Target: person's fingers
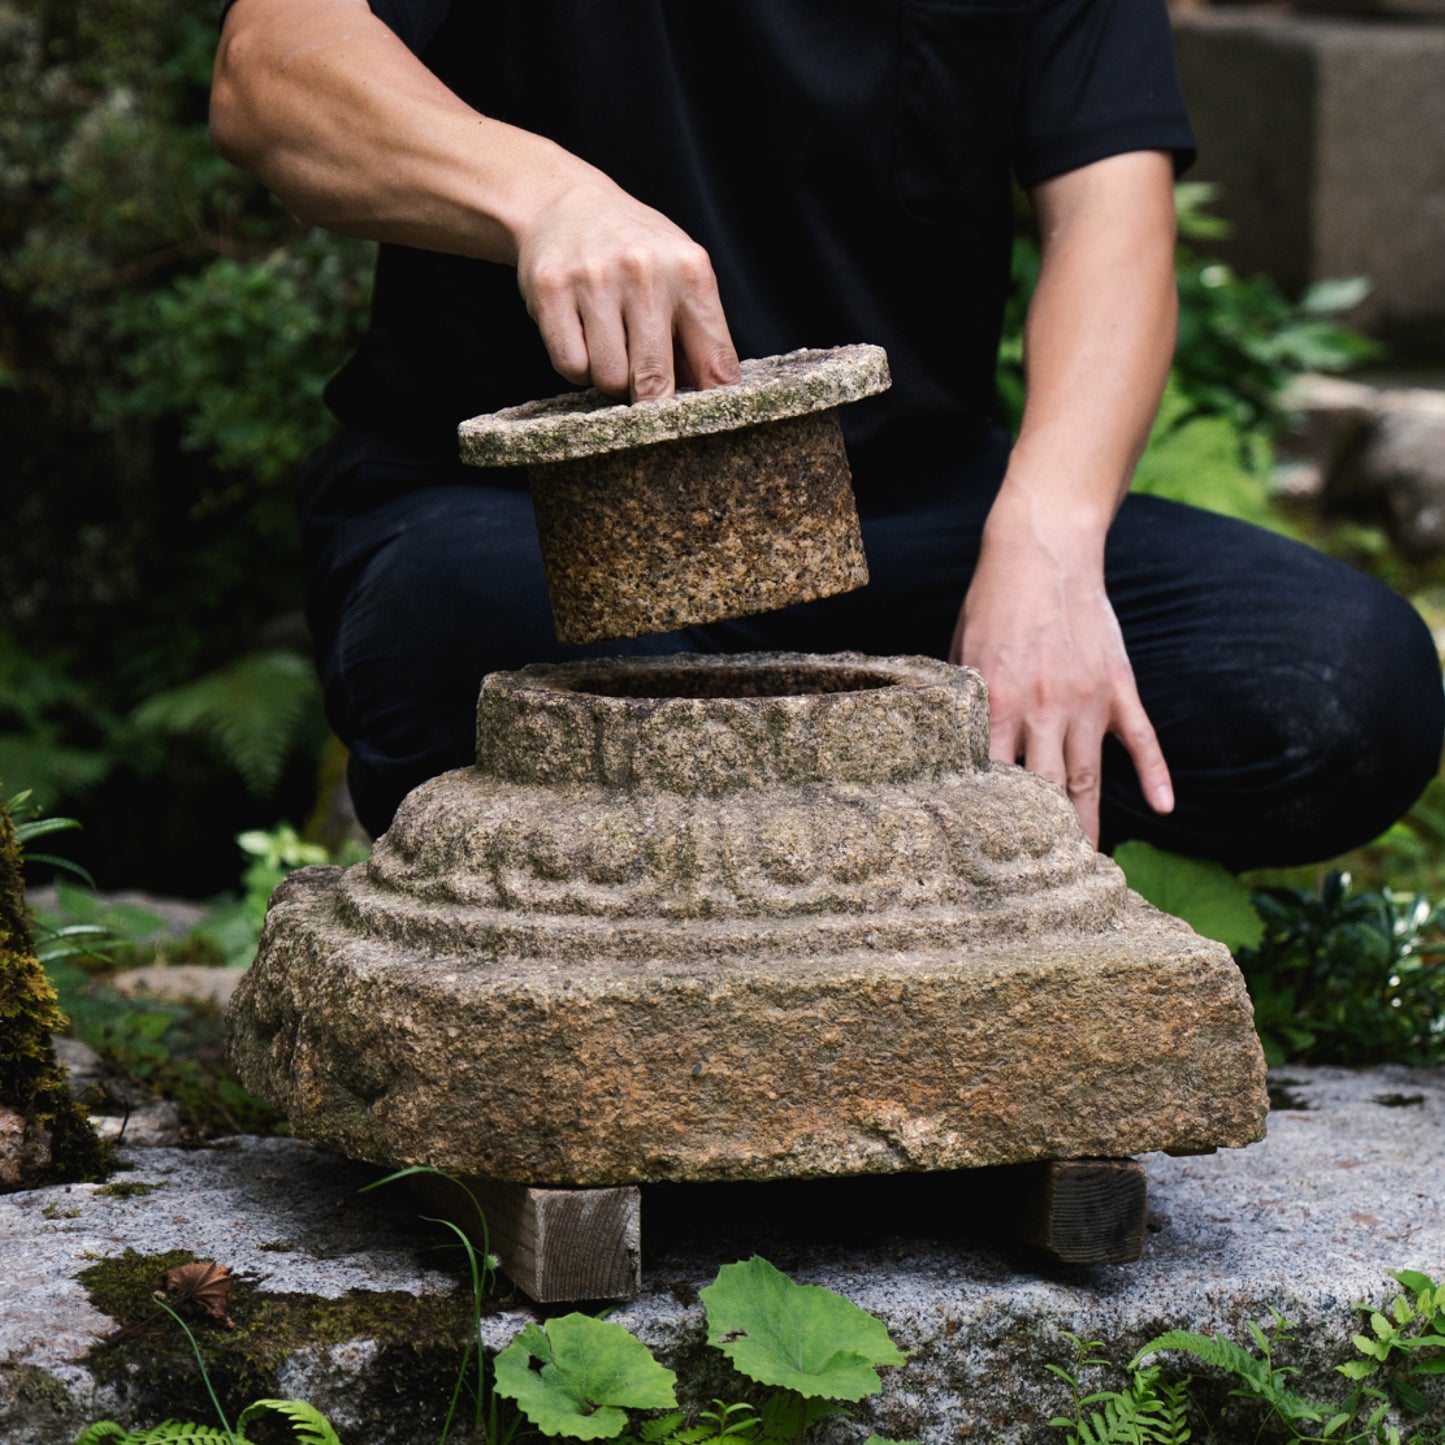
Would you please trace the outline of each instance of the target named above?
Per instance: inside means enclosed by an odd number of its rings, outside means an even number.
[[[1171,776],[1155,731],[1138,697],[1136,689],[1131,684],[1126,695],[1120,698],[1116,711],[1116,721],[1112,730],[1124,745],[1132,758],[1145,799],[1155,812],[1163,814],[1172,812],[1175,802]]]
[[[1018,722],[1014,719],[991,716],[990,729],[990,760],[995,762],[1016,763],[1020,760],[1020,753],[1022,745],[1022,735]]]
[[[658,399],[671,395],[674,390],[672,315],[661,303],[648,275],[629,276],[624,315],[628,372],[628,391],[631,401]]]
[[[1090,842],[1097,848],[1099,839],[1099,815],[1102,775],[1102,733],[1087,716],[1074,719],[1064,744],[1064,761],[1067,777],[1066,790],[1078,816],[1081,825]]]
[[[1067,789],[1068,777],[1064,753],[1064,738],[1057,726],[1050,726],[1051,720],[1042,720],[1036,725],[1030,727],[1025,738],[1023,759],[1025,767]]]
[[[609,397],[624,398],[628,395],[630,374],[626,329],[615,296],[590,290],[581,293],[578,306],[586,345],[590,382]]]
[[[572,385],[585,385],[591,380],[587,344],[572,288],[563,279],[548,276],[535,278],[528,299],[528,309],[536,324],[554,370]]]
[[[964,656],[965,634],[965,611],[961,606],[951,638],[947,659],[950,664],[957,665],[966,665]]]
[[[687,369],[699,389],[734,384],[741,379],[739,359],[728,328],[716,287],[716,280],[706,254],[699,249],[695,254],[685,255],[678,264],[679,296],[674,323],[677,346],[685,358]]]

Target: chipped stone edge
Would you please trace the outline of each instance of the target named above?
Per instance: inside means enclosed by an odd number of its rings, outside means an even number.
[[[616,404],[594,389],[531,402],[464,421],[457,427],[461,461],[478,467],[503,467],[551,463],[743,428],[831,409],[887,390],[891,384],[886,352],[879,346],[859,344],[829,349],[802,349],[780,356],[743,361],[741,381],[730,386],[680,392],[661,400]]]

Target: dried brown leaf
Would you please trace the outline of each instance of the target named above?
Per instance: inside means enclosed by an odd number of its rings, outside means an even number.
[[[228,1328],[235,1327],[226,1310],[229,1294],[234,1282],[230,1268],[211,1261],[197,1261],[169,1268],[162,1276],[163,1287],[167,1293],[175,1296],[178,1303],[189,1301],[198,1306],[207,1316]]]

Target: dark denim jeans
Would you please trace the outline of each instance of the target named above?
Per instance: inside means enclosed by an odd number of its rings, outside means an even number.
[[[565,648],[554,637],[528,493],[512,478],[406,456],[363,434],[345,433],[316,454],[303,481],[311,585],[308,606],[331,724],[351,749],[350,784],[360,819],[373,835],[385,830],[401,797],[425,778],[473,761],[476,696],[482,676],[493,670],[590,655],[770,649],[945,656],[987,515],[1006,463],[1008,438],[1000,432],[965,466],[912,469],[897,505],[867,500],[887,492],[873,481],[860,508],[872,582],[860,591],[766,615],[625,642]],[[1144,702],[1174,777],[1177,810],[1161,819],[1143,803],[1129,758],[1112,738],[1106,744],[1102,823],[1104,848],[1131,837],[1241,867],[1319,860],[1371,839],[1409,807],[1439,764],[1445,705],[1433,639],[1413,608],[1380,584],[1307,547],[1257,528],[1159,498],[1128,497],[1109,535],[1106,578]]]

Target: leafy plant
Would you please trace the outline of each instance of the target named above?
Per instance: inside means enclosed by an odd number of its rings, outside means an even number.
[[[1317,891],[1279,886],[1252,890],[1216,863],[1179,856],[1136,841],[1120,845],[1114,854],[1130,885],[1156,906],[1189,922],[1198,932],[1230,946],[1250,988],[1258,1030],[1269,1062],[1332,1063],[1352,1066],[1388,1062],[1428,1066],[1445,1062],[1445,905],[1387,889],[1354,894],[1348,873],[1329,872]]]
[[[490,1249],[489,1230],[485,1215],[474,1193],[459,1179],[433,1166],[419,1165],[399,1170],[361,1189],[365,1193],[403,1179],[418,1176],[432,1176],[466,1197],[471,1206],[482,1247],[478,1251],[468,1232],[449,1219],[432,1216],[422,1217],[449,1230],[458,1240],[467,1262],[470,1277],[472,1308],[471,1329],[443,1425],[439,1445],[446,1445],[470,1368],[473,1380],[473,1428],[487,1445],[509,1445],[520,1429],[520,1420],[514,1416],[504,1424],[499,1402],[504,1393],[488,1380],[481,1324],[483,1305],[494,1289],[499,1262]]]
[[[564,1316],[541,1327],[530,1325],[497,1357],[495,1390],[515,1402],[545,1434],[578,1440],[617,1439],[628,1445],[693,1445],[710,1439],[776,1445],[800,1442],[817,1422],[845,1414],[838,1402],[861,1400],[882,1388],[876,1368],[906,1361],[878,1320],[829,1289],[795,1283],[763,1259],[723,1266],[713,1284],[700,1291],[707,1313],[707,1339],[747,1378],[770,1389],[759,1407],[716,1400],[693,1427],[675,1410],[675,1376],[657,1363],[643,1344],[619,1325],[578,1314]],[[628,1410],[672,1410],[651,1421],[632,1422]],[[868,1445],[892,1445],[874,1435]]]
[[[304,740],[317,749],[325,734],[320,711],[320,690],[311,661],[292,651],[275,649],[249,654],[194,680],[152,695],[133,712],[131,722],[143,733],[194,736],[213,746],[223,761],[240,775],[254,796],[268,796],[275,790],[287,759]]]
[[[302,227],[256,182],[219,160],[208,141],[206,107],[217,20],[214,0],[11,0],[0,24],[0,426],[7,439],[7,466],[0,470],[0,509],[10,522],[0,593],[0,770],[54,808],[75,812],[82,797],[110,871],[166,868],[149,845],[173,847],[196,786],[210,789],[222,839],[246,821],[244,804],[227,806],[233,768],[256,797],[286,790],[275,814],[309,807],[305,769],[280,769],[314,751],[325,732],[304,657],[258,642],[298,609],[298,530],[290,488],[296,466],[331,429],[319,392],[359,336],[369,300],[374,247]],[[215,887],[209,878],[197,883],[125,877],[170,892]],[[147,809],[134,809],[135,784],[154,784]]]
[[[1422,1065],[1445,1063],[1445,909],[1424,898],[1383,891],[1354,894],[1348,873],[1331,872],[1316,893],[1302,889],[1269,888],[1252,895],[1265,927],[1260,942],[1236,955],[1255,1002],[1256,1022],[1272,1062],[1294,1061],[1362,1065],[1386,1061]]]
[[[628,1409],[667,1409],[676,1406],[675,1374],[658,1363],[644,1344],[622,1326],[575,1312],[548,1322],[545,1328],[530,1323],[497,1357],[495,1388],[501,1396],[514,1400],[529,1420],[547,1435],[580,1440],[612,1439],[621,1436],[629,1424]]]
[[[1051,1363],[1044,1367],[1070,1385],[1073,1397],[1072,1416],[1055,1416],[1049,1422],[1050,1427],[1069,1432],[1067,1445],[1184,1445],[1192,1438],[1187,1418],[1186,1393],[1189,1379],[1171,1383],[1163,1382],[1159,1367],[1133,1371],[1128,1387],[1122,1391],[1099,1391],[1081,1395],[1080,1375],[1086,1367],[1107,1364],[1100,1341],[1087,1341],[1067,1331],[1063,1334],[1076,1348],[1076,1360],[1072,1371]]]
[[[92,1424],[77,1439],[74,1445],[177,1445],[253,1445],[244,1432],[249,1423],[269,1413],[278,1414],[288,1421],[300,1445],[341,1445],[341,1441],[326,1418],[309,1403],[298,1400],[261,1399],[243,1409],[234,1429],[229,1424],[215,1391],[195,1336],[183,1318],[158,1294],[155,1300],[184,1332],[192,1348],[202,1379],[220,1423],[220,1429],[191,1422],[168,1420],[155,1427],[130,1431],[113,1421],[103,1420]]]
[[[1331,1413],[1328,1407],[1305,1399],[1288,1388],[1288,1378],[1298,1370],[1277,1365],[1274,1358],[1280,1344],[1290,1338],[1294,1327],[1277,1312],[1273,1312],[1273,1328],[1268,1335],[1252,1320],[1246,1324],[1260,1353],[1258,1357],[1229,1339],[1182,1330],[1169,1331],[1144,1345],[1130,1364],[1133,1370],[1145,1356],[1162,1351],[1181,1351],[1233,1376],[1240,1383],[1230,1394],[1269,1410],[1301,1439],[1300,1426],[1323,1422]]]
[[[765,1260],[757,1258],[722,1268],[715,1282],[700,1292],[707,1310],[708,1341],[723,1352],[739,1372],[765,1385],[775,1386],[804,1398],[856,1401],[877,1392],[882,1385],[875,1367],[904,1364],[906,1357],[892,1344],[882,1323],[849,1301],[822,1286],[799,1286]]]
[[[115,969],[158,961],[248,965],[254,955],[268,899],[277,882],[296,867],[332,860],[324,848],[305,842],[284,823],[273,830],[252,830],[236,840],[248,861],[241,899],[221,901],[185,939],[164,939],[164,920],[145,908],[102,900],[71,884],[58,884],[55,905],[37,913],[37,951],[69,1022],[69,1032],[148,1090],[179,1104],[187,1127],[198,1135],[245,1130],[268,1132],[276,1126],[276,1116],[238,1084],[226,1062],[220,1015],[213,1007],[143,995],[128,996],[110,988],[104,979]],[[42,818],[26,825],[33,837],[59,830]]]
[[[1337,1367],[1342,1374],[1361,1385],[1370,1381],[1407,1412],[1420,1414],[1430,1407],[1416,1382],[1445,1373],[1445,1285],[1436,1286],[1428,1276],[1415,1271],[1400,1271],[1392,1274],[1408,1292],[1396,1295],[1384,1313],[1362,1303],[1355,1307],[1367,1316],[1370,1334],[1356,1334],[1352,1341],[1364,1358]]]
[[[1181,1445],[1195,1438],[1190,1413],[1207,1428],[1202,1440],[1262,1438],[1267,1428],[1297,1445],[1406,1445],[1400,1428],[1388,1419],[1392,1404],[1417,1415],[1431,1407],[1418,1385],[1445,1372],[1445,1290],[1421,1272],[1401,1271],[1392,1276],[1406,1288],[1382,1311],[1360,1304],[1371,1332],[1353,1337],[1360,1357],[1336,1368],[1355,1384],[1349,1396],[1338,1402],[1317,1401],[1301,1395],[1290,1384],[1298,1370],[1280,1363],[1281,1352],[1292,1341],[1295,1327],[1275,1310],[1269,1331],[1248,1321],[1253,1350],[1218,1335],[1171,1329],[1143,1345],[1128,1366],[1125,1388],[1085,1393],[1080,1381],[1085,1370],[1109,1365],[1100,1343],[1065,1334],[1076,1348],[1073,1369],[1051,1364],[1045,1367],[1071,1387],[1073,1412],[1050,1420],[1051,1427],[1067,1432],[1067,1445]],[[1144,1365],[1150,1355],[1183,1352],[1233,1384],[1228,1395],[1244,1418],[1202,1420],[1188,1390],[1192,1379],[1165,1380],[1161,1364]],[[1411,1434],[1408,1445],[1445,1445],[1445,1435]]]
[[[1216,189],[1204,183],[1183,183],[1175,187],[1180,239],[1175,266],[1180,302],[1179,334],[1174,361],[1159,417],[1135,476],[1135,489],[1184,501],[1279,529],[1286,525],[1268,504],[1273,442],[1289,421],[1284,398],[1289,381],[1303,371],[1344,371],[1379,353],[1377,346],[1337,319],[1364,297],[1369,285],[1359,278],[1321,282],[1293,303],[1265,276],[1245,278],[1200,252],[1228,233],[1228,225],[1207,211]],[[1007,305],[996,380],[1002,411],[1017,431],[1027,394],[1023,360],[1024,322],[1040,273],[1041,253],[1031,221],[1025,218],[1015,239],[1011,295]]]

